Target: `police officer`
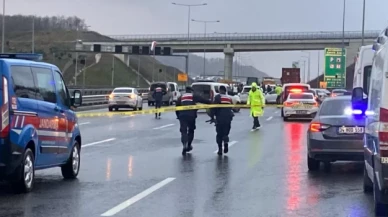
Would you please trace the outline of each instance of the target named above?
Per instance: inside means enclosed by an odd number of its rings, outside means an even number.
[[[261,90],[260,90],[255,82],[253,82],[251,86],[252,86],[251,91],[250,89],[248,99],[246,104],[251,106],[250,111],[250,113],[254,120],[252,130],[255,130],[260,128],[261,127],[258,117],[263,115],[263,108],[265,104],[265,98]]]
[[[281,100],[280,102],[282,91],[282,87],[279,85],[278,84],[275,88],[275,91],[277,95],[276,103],[279,105],[281,104]]]
[[[193,149],[192,144],[194,137],[194,131],[196,127],[197,110],[185,110],[183,111],[176,111],[177,118],[179,119],[180,123],[181,140],[183,147],[182,152],[182,156]],[[176,106],[185,106],[196,105],[197,103],[210,104],[210,100],[207,100],[198,95],[193,93],[192,87],[186,87],[186,93],[177,99]]]
[[[163,98],[163,95],[167,94],[166,93],[166,91],[161,88],[160,86],[156,87],[154,92],[153,93],[152,97],[154,98],[155,102],[155,109],[161,108]],[[160,113],[155,113],[155,119],[160,119],[161,113],[159,112]]]
[[[222,156],[222,145],[224,145],[224,153],[228,153],[229,134],[231,127],[231,123],[234,116],[232,109],[232,107],[228,108],[224,107],[226,108],[215,108],[211,109],[211,122],[215,122],[216,126],[216,141],[218,145],[218,150],[217,154]],[[227,95],[226,94],[226,89],[223,85],[219,87],[220,94],[216,95],[214,99],[214,104],[232,105],[233,103],[231,98]],[[214,121],[214,115],[216,119]]]

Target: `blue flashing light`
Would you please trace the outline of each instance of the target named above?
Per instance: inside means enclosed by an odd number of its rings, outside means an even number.
[[[0,54],[0,58],[17,59],[29,60],[34,61],[41,61],[43,60],[43,56],[42,54],[28,53],[3,53],[5,54]]]

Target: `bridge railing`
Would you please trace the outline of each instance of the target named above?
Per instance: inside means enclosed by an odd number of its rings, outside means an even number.
[[[342,39],[343,35],[342,31],[322,31],[320,32],[291,32],[257,33],[211,33],[206,35],[206,37],[202,34],[195,33],[190,35],[190,41],[223,41],[266,40],[306,40],[329,39]],[[108,36],[114,39],[121,41],[165,41],[187,41],[187,34],[151,34],[147,35],[116,35]],[[363,33],[359,31],[346,31],[344,35],[345,35],[345,39],[361,39]],[[380,32],[381,31],[364,31],[364,38],[371,39],[377,38]]]

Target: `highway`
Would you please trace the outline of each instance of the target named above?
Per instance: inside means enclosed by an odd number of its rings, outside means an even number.
[[[161,120],[156,120],[153,115],[80,118],[79,123],[82,134],[81,170],[78,179],[74,181],[63,181],[59,168],[37,171],[34,191],[29,194],[14,195],[7,184],[0,184],[0,216],[19,217],[79,217],[113,216],[118,217],[188,217],[192,216],[217,217],[270,217],[285,216],[342,217],[346,216],[355,217],[373,216],[373,197],[363,193],[362,184],[363,163],[335,163],[330,172],[309,173],[307,167],[306,132],[309,122],[292,121],[284,123],[277,108],[266,108],[264,116],[260,120],[263,126],[259,131],[251,132],[252,120],[246,109],[235,115],[230,136],[230,152],[219,158],[216,153],[215,126],[204,122],[210,118],[204,113],[199,113],[193,152],[185,157],[181,155],[179,124],[174,113],[163,113]]]

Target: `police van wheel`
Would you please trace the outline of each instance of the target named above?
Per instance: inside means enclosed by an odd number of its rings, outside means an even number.
[[[108,110],[111,111],[113,110],[112,107],[109,107]]]
[[[62,176],[66,179],[74,179],[78,176],[80,165],[80,154],[79,145],[77,141],[75,141],[69,158],[65,165],[64,164],[61,168]]]
[[[31,149],[27,148],[24,153],[22,164],[16,169],[15,174],[15,178],[11,183],[13,190],[17,193],[27,193],[31,191],[33,187],[34,183],[35,174],[34,155]]]

